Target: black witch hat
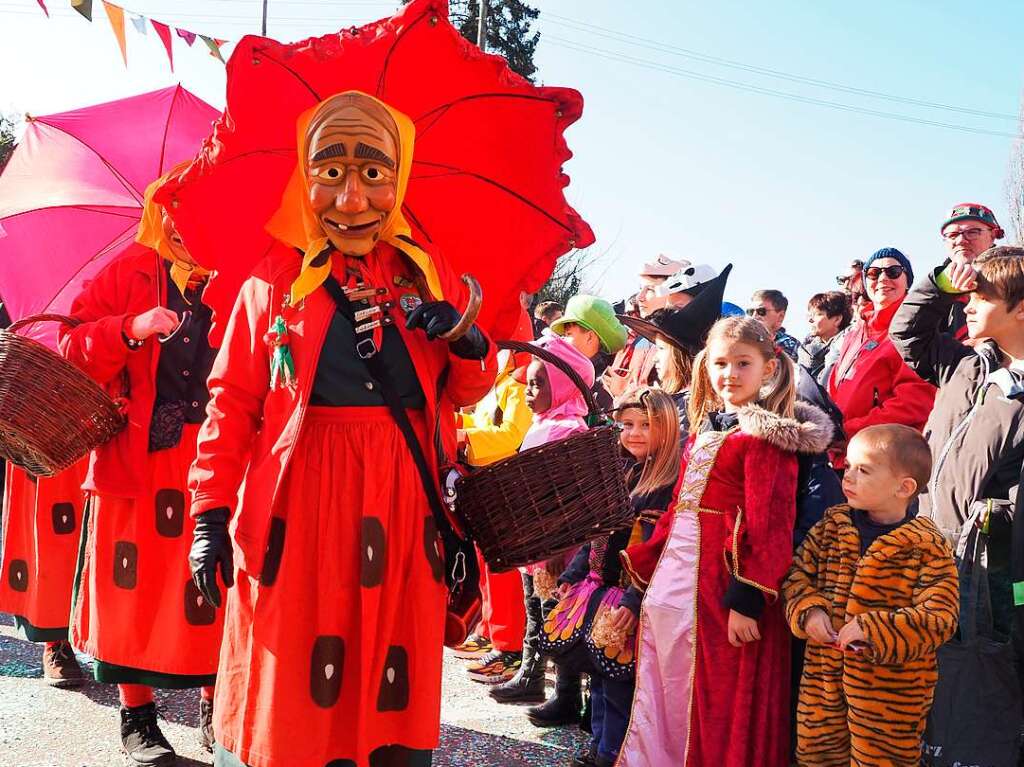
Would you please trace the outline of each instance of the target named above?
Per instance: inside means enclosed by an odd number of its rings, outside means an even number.
[[[720,318],[727,280],[733,266],[729,263],[716,278],[706,281],[700,293],[682,308],[658,310],[647,320],[618,314],[619,320],[638,335],[652,341],[659,336],[675,346],[691,354],[696,354],[703,348],[707,335],[715,321]]]

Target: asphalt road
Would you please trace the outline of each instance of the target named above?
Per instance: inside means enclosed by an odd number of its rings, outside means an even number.
[[[92,682],[77,690],[55,690],[41,681],[41,647],[16,638],[11,617],[0,613],[0,767],[123,767],[118,730],[118,701],[115,687]],[[528,723],[520,706],[499,706],[488,697],[483,686],[464,678],[461,662],[446,656],[445,663],[441,743],[434,760],[435,767],[563,767],[586,736],[575,729],[538,730]],[[160,726],[179,755],[179,766],[210,765],[212,759],[198,746],[198,691],[157,691],[157,701],[166,719]],[[88,657],[78,656],[83,665],[88,665]]]

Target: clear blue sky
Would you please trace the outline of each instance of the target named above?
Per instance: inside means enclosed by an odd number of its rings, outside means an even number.
[[[837,1],[643,0],[630,4],[608,0],[533,0],[541,10],[540,81],[579,88],[587,102],[582,120],[571,129],[570,198],[596,231],[601,261],[591,272],[592,287],[612,299],[632,291],[638,264],[662,251],[721,266],[730,261],[737,265],[726,297],[742,304],[756,287],[779,287],[792,298],[790,331],[804,333],[804,306],[810,294],[834,286],[833,276],[843,263],[889,244],[904,250],[920,272],[943,257],[937,228],[947,207],[962,200],[991,204],[1001,220],[1006,218],[1004,183],[1013,138],[968,133],[837,110],[713,84],[670,72],[666,68],[863,108],[1014,134],[1015,121],[927,108],[798,83],[680,55],[677,49],[867,90],[987,112],[1015,115],[1021,88],[1020,32],[1024,27],[1024,3],[1008,0],[974,5],[936,0]],[[99,0],[90,26],[62,0],[48,0],[53,18],[46,20],[34,0],[0,0],[0,110],[46,114],[180,82],[213,104],[223,106],[224,68],[201,49],[175,39],[176,74],[172,75],[154,32],[140,38],[128,21],[129,68],[125,71]],[[260,0],[123,0],[128,8],[202,34],[234,39],[259,29]],[[377,0],[270,0],[270,36],[289,41],[387,15],[396,4]],[[629,44],[623,34],[652,41]],[[642,66],[624,62],[622,56],[650,63]]]

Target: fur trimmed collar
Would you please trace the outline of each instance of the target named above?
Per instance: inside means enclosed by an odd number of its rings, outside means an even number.
[[[833,439],[834,426],[827,414],[817,407],[809,403],[797,401],[795,405],[795,418],[783,417],[756,405],[750,405],[742,408],[737,412],[739,427],[743,432],[763,439],[785,451],[815,454],[825,451]]]

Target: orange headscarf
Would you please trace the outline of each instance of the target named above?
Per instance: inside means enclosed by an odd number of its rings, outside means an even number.
[[[191,161],[186,161],[179,164],[148,186],[144,194],[143,210],[135,241],[153,249],[165,260],[171,263],[170,279],[184,297],[187,284],[190,279],[206,276],[210,273],[193,262],[180,260],[173,252],[163,229],[163,206],[155,202],[153,198],[158,189],[172,176],[182,171]]]
[[[325,259],[319,264],[313,263],[329,243],[320,222],[310,203],[307,168],[309,144],[309,127],[324,108],[340,97],[357,94],[375,102],[389,113],[398,129],[399,149],[396,198],[395,206],[384,221],[380,239],[406,254],[423,275],[428,289],[436,300],[444,299],[436,267],[429,254],[402,237],[411,238],[411,229],[401,211],[410,176],[415,138],[415,127],[407,116],[369,95],[358,91],[347,91],[328,98],[303,113],[297,121],[298,163],[283,195],[281,206],[267,224],[266,229],[276,239],[287,245],[302,250],[304,256],[300,273],[291,286],[290,301],[293,305],[311,293],[325,281],[331,270],[331,259]]]

